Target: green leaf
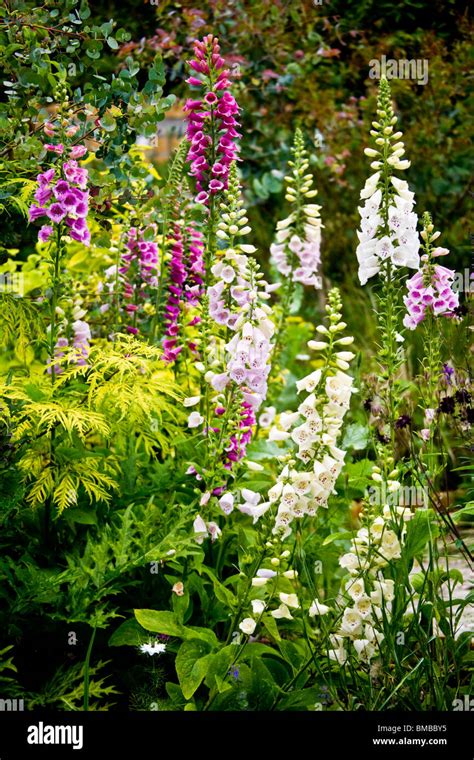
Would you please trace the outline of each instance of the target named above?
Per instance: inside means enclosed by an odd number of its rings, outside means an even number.
[[[204,573],[212,580],[214,592],[217,599],[227,606],[232,610],[234,609],[237,601],[235,595],[217,579],[214,573],[210,568],[203,566],[201,571]]]
[[[279,711],[313,709],[315,708],[315,704],[318,703],[321,698],[320,687],[312,687],[311,688],[294,691],[279,703],[278,708]]]
[[[117,40],[114,38],[109,36],[106,40],[110,48],[114,50],[117,50],[119,46]]]
[[[215,681],[218,693],[223,693],[228,690],[232,689],[232,685],[227,681],[226,681],[218,675],[215,675]]]
[[[116,39],[120,42],[125,42],[129,40],[130,38],[130,33],[128,32],[124,29],[122,28],[118,28],[120,29],[116,30],[115,35]]]
[[[209,666],[214,656],[209,653],[210,647],[207,643],[200,640],[191,639],[182,643],[176,658],[176,669],[179,681],[183,694],[186,699],[190,699],[201,684],[206,675]]]
[[[144,629],[155,633],[159,633],[180,638],[185,632],[185,628],[178,620],[175,614],[169,611],[157,611],[146,609],[134,609],[135,618]]]
[[[464,507],[453,514],[452,517],[454,522],[462,522],[465,518],[474,516],[474,502],[468,502]]]
[[[332,543],[337,540],[350,539],[353,535],[351,531],[341,531],[339,532],[333,533],[326,537],[322,543],[323,546],[328,545]]]
[[[267,189],[263,186],[260,180],[256,176],[253,181],[253,189],[257,197],[263,200],[267,200],[269,196]]]
[[[222,684],[228,673],[231,664],[234,660],[237,654],[238,649],[236,645],[231,644],[224,647],[218,652],[214,656],[209,666],[206,676],[206,685],[211,689],[216,685],[219,691],[223,691]],[[218,686],[220,682],[222,686]]]
[[[155,58],[152,66],[149,71],[149,80],[159,85],[163,85],[165,82],[165,75],[164,64],[162,58],[159,53]]]
[[[421,554],[429,540],[434,540],[439,534],[439,527],[434,520],[434,516],[432,510],[426,510],[418,509],[415,513],[414,517],[409,521],[407,528],[407,532],[404,546],[402,550],[404,558],[409,560]]]
[[[178,684],[171,682],[166,682],[165,687],[166,691],[169,697],[173,706],[175,710],[180,710],[184,709],[185,705],[185,701],[180,687]]]
[[[279,642],[279,648],[286,662],[292,666],[293,670],[299,669],[304,657],[302,653],[296,644],[289,641],[283,640]]]
[[[213,647],[217,646],[218,642],[217,637],[211,629],[203,628],[195,626],[185,626],[181,624],[174,612],[166,611],[158,611],[146,609],[137,609],[133,611],[136,619],[144,629],[152,632],[159,633],[184,639],[201,639],[209,644]]]
[[[355,495],[364,495],[365,490],[369,484],[373,484],[371,477],[373,462],[367,459],[364,459],[359,461],[351,463],[347,463],[343,471],[343,475],[347,483],[348,490]]]
[[[341,447],[345,449],[363,450],[367,447],[369,440],[369,428],[359,423],[355,423],[347,426]]]
[[[100,119],[100,123],[104,130],[108,132],[113,132],[116,128],[117,124],[116,121],[110,113],[106,112]]]
[[[194,626],[186,626],[184,629],[184,634],[183,638],[188,639],[194,638],[198,638],[207,641],[214,649],[218,644],[218,640],[215,634],[211,629]]]
[[[264,614],[262,618],[262,622],[265,628],[272,638],[273,638],[277,641],[281,641],[281,639],[276,621],[271,615]]]
[[[98,525],[97,515],[95,511],[91,510],[76,508],[69,508],[65,513],[65,519],[70,522],[75,523],[87,525]]]
[[[148,641],[148,637],[134,619],[130,619],[123,622],[110,637],[108,642],[109,646],[138,646]]]

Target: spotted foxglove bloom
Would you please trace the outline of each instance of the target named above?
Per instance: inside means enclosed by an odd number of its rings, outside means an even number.
[[[169,277],[167,301],[165,307],[165,313],[164,320],[166,337],[163,342],[164,354],[165,361],[175,361],[182,349],[178,342],[179,324],[181,312],[181,302],[183,294],[183,287],[186,277],[186,272],[183,257],[183,238],[180,225],[176,223],[172,234],[170,237],[170,243],[171,259],[168,267]]]
[[[76,159],[82,157],[87,149],[83,146],[75,146],[69,149],[69,156],[66,161],[65,148],[62,144],[47,144],[45,149],[61,157],[55,166],[37,175],[38,187],[34,195],[35,202],[29,207],[29,218],[30,222],[40,219],[44,222],[38,233],[38,237],[41,242],[47,242],[54,234],[56,225],[64,223],[63,234],[68,234],[71,238],[88,246],[90,242],[90,233],[87,223],[87,217],[89,209],[89,193],[87,189],[88,173],[86,169],[79,166]]]
[[[89,354],[90,348],[89,342],[91,338],[91,331],[88,323],[79,319],[73,322],[72,327],[74,334],[74,338],[73,345],[77,352],[77,358],[76,363],[80,366],[85,366],[87,363],[87,358]]]
[[[214,521],[207,522],[198,514],[193,524],[195,543],[202,544],[206,538],[210,538],[212,543],[213,542],[218,539],[221,534],[221,531],[218,525]]]
[[[366,284],[369,279],[379,273],[390,279],[392,268],[407,267],[418,269],[419,265],[419,251],[420,243],[417,231],[417,214],[413,211],[414,195],[409,189],[407,182],[398,178],[393,171],[402,171],[410,167],[410,162],[402,158],[405,152],[404,144],[401,140],[402,132],[394,131],[397,120],[390,102],[390,88],[386,79],[382,77],[380,83],[377,112],[378,121],[372,123],[373,128],[370,133],[375,141],[375,148],[365,148],[365,154],[374,159],[370,165],[375,171],[366,182],[360,195],[363,205],[358,209],[361,218],[360,229],[357,233],[359,240],[356,253],[359,265],[358,275],[362,285]]]
[[[185,298],[191,305],[195,305],[199,300],[203,293],[203,285],[205,272],[203,255],[204,249],[203,236],[202,232],[198,229],[192,220],[186,228],[188,253],[186,261],[187,274],[185,292]]]
[[[407,281],[408,294],[403,298],[408,312],[404,318],[404,325],[408,328],[414,330],[426,317],[429,312],[435,317],[440,316],[452,317],[459,304],[459,294],[453,290],[453,283],[456,275],[454,271],[435,263],[435,258],[449,254],[448,249],[433,246],[434,241],[438,238],[440,233],[434,231],[430,215],[425,212],[424,219],[424,228],[422,234],[424,252],[421,258],[422,265],[420,270]]]
[[[270,248],[272,260],[285,281],[297,282],[317,289],[321,288],[321,279],[319,275],[321,234],[322,225],[320,215],[320,206],[309,201],[317,195],[317,190],[312,188],[313,180],[311,173],[307,173],[309,168],[309,163],[301,131],[297,128],[292,153],[294,159],[288,163],[292,170],[285,178],[287,186],[285,198],[291,205],[293,209],[288,217],[277,223],[276,241]]]
[[[222,390],[230,383],[237,385],[244,395],[244,400],[254,411],[258,410],[266,396],[268,375],[270,370],[270,341],[274,331],[271,309],[266,302],[268,298],[267,285],[259,272],[257,262],[248,256],[256,250],[254,246],[237,242],[237,238],[247,235],[251,231],[241,197],[236,165],[232,165],[229,181],[229,188],[225,203],[221,204],[222,220],[218,226],[217,235],[226,245],[212,269],[215,283],[208,288],[210,315],[218,325],[226,326],[233,335],[225,346],[225,372],[211,375],[210,381],[215,390]]]
[[[184,108],[188,121],[186,136],[191,145],[186,159],[190,162],[190,175],[195,177],[198,194],[195,199],[200,203],[208,204],[210,196],[214,196],[227,188],[230,166],[237,157],[239,151],[235,139],[239,137],[237,117],[239,108],[230,90],[230,71],[225,66],[217,39],[210,34],[202,39],[194,42],[194,58],[188,63],[193,73],[186,81],[191,87],[196,88],[198,97],[186,100]]]
[[[55,361],[58,361],[64,357],[65,353],[69,346],[69,342],[67,338],[62,336],[57,339],[54,349],[54,357]],[[54,369],[55,375],[62,374],[63,370],[60,364],[54,364]],[[52,367],[48,365],[47,372],[48,374],[52,374]]]
[[[229,175],[229,186],[220,205],[222,213],[217,232],[222,247],[217,251],[216,260],[211,268],[211,281],[207,290],[209,316],[214,324],[213,338],[208,347],[208,370],[204,376],[214,392],[216,424],[208,427],[224,442],[224,452],[214,451],[228,470],[244,458],[256,420],[256,413],[267,395],[267,380],[270,370],[270,342],[274,329],[271,310],[266,302],[269,296],[266,283],[262,278],[256,261],[249,255],[257,249],[238,240],[251,232],[241,196],[236,164],[232,164]]]
[[[69,337],[63,334],[56,341],[54,352],[54,356],[57,361],[64,358],[67,353],[67,361],[79,366],[83,366],[87,365],[87,360],[90,350],[91,331],[89,325],[84,319],[87,313],[81,306],[80,302],[76,302],[68,319],[65,319],[60,326],[60,331],[66,332]],[[60,375],[63,371],[63,367],[59,363],[54,365],[54,369],[55,375]],[[47,370],[48,374],[52,374],[52,368],[50,365]],[[71,350],[71,344],[75,350]]]
[[[242,620],[239,626],[240,629],[244,634],[249,635],[253,634],[257,625],[255,620],[249,617]]]
[[[326,337],[324,341],[309,341],[309,347],[314,346],[322,355],[324,366],[308,375],[297,383],[297,392],[306,394],[299,406],[297,412],[280,415],[279,425],[286,440],[291,439],[296,449],[295,454],[284,465],[274,485],[268,492],[268,500],[277,509],[273,533],[283,539],[290,534],[292,521],[307,515],[314,516],[320,507],[327,507],[328,501],[343,466],[345,452],[337,446],[343,423],[344,416],[349,407],[351,395],[354,391],[352,378],[345,372],[355,354],[344,349],[354,339],[340,336],[346,325],[341,320],[341,302],[338,289],[332,289],[328,297],[328,327],[321,325],[317,328],[318,335]]]
[[[338,648],[344,653],[343,662],[352,649],[359,660],[367,663],[379,654],[380,645],[384,638],[384,621],[390,620],[392,604],[395,594],[395,582],[384,574],[390,563],[401,558],[406,529],[406,523],[411,515],[410,509],[402,508],[394,510],[388,506],[383,509],[383,515],[373,514],[366,518],[364,527],[360,528],[352,540],[349,551],[340,557],[339,565],[348,572],[348,577],[343,581],[342,614],[335,637],[338,641]],[[374,468],[373,479],[378,473],[378,468]]]
[[[126,326],[127,332],[134,334],[139,333],[139,316],[150,289],[156,287],[158,278],[158,247],[156,242],[148,239],[150,233],[157,233],[154,225],[147,228],[139,228],[131,227],[126,234],[125,249],[121,256],[121,263],[119,271],[123,285],[123,296],[125,303],[125,311],[130,323]]]
[[[167,266],[167,297],[164,312],[165,337],[163,341],[164,355],[164,360],[168,362],[175,362],[186,344],[195,353],[195,345],[191,340],[187,340],[186,327],[199,324],[200,316],[188,314],[191,309],[198,304],[203,292],[204,265],[203,256],[203,235],[195,226],[193,222],[183,225],[183,220],[176,220],[168,239],[170,254],[170,259]]]

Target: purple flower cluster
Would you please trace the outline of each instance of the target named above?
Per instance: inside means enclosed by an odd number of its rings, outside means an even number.
[[[202,41],[196,40],[194,44],[194,59],[188,64],[200,77],[193,75],[186,80],[191,86],[198,87],[203,91],[202,97],[185,101],[184,109],[188,116],[187,138],[191,144],[187,157],[191,164],[190,175],[195,177],[198,194],[195,201],[206,205],[210,196],[227,188],[230,165],[237,158],[238,148],[235,141],[240,135],[236,129],[239,125],[236,118],[239,108],[230,90],[229,70],[224,67],[224,60],[220,55],[218,40],[211,35],[207,35]]]
[[[86,366],[90,348],[89,342],[91,338],[91,333],[89,325],[84,321],[78,319],[72,323],[73,337],[73,345],[76,350],[76,356],[74,363],[80,366]],[[59,337],[56,343],[54,353],[55,362],[65,357],[65,349],[69,347],[69,342],[67,337]],[[55,376],[60,374],[64,371],[60,364],[54,364]],[[53,372],[50,366],[47,370],[49,375]]]
[[[89,341],[91,338],[91,331],[89,325],[84,320],[76,320],[72,325],[74,333],[74,339],[73,344],[77,354],[76,364],[80,366],[86,366],[90,348]]]
[[[240,432],[231,435],[229,439],[229,443],[225,450],[224,457],[224,467],[230,471],[234,464],[242,460],[246,455],[246,449],[252,438],[252,429],[256,422],[254,407],[251,400],[245,400],[245,393],[241,408],[241,418],[239,424]]]
[[[87,216],[89,208],[89,194],[87,188],[88,174],[87,170],[79,166],[76,159],[82,156],[86,151],[85,146],[74,146],[70,151],[70,158],[58,167],[58,173],[55,167],[37,175],[38,188],[34,196],[36,202],[29,207],[29,220],[33,221],[44,216],[52,223],[57,225],[63,222],[69,227],[68,234],[74,239],[86,245],[90,245],[90,234],[87,223]],[[53,225],[46,223],[39,230],[38,239],[43,242],[47,241],[53,233]],[[65,147],[59,144],[44,146],[49,150],[60,156],[63,152]]]
[[[175,361],[182,350],[182,346],[178,345],[179,321],[181,310],[181,302],[184,284],[186,279],[186,271],[183,259],[183,238],[180,225],[176,223],[174,227],[173,236],[171,242],[171,260],[169,266],[169,277],[168,296],[165,308],[165,333],[168,337],[163,341],[164,355],[164,360],[170,362]]]
[[[186,227],[184,237],[180,225],[176,222],[171,240],[171,258],[169,266],[169,276],[168,297],[165,309],[165,331],[166,337],[163,343],[165,361],[175,361],[182,350],[183,343],[179,338],[180,321],[184,315],[186,304],[192,307],[198,304],[203,291],[204,273],[204,245],[202,233],[191,223]],[[187,326],[196,326],[201,320],[200,316],[195,316],[187,322]],[[196,352],[196,346],[194,342],[189,341],[188,345],[191,351]]]
[[[189,250],[187,266],[188,271],[187,273],[186,298],[190,304],[194,305],[198,304],[199,299],[203,292],[203,285],[205,272],[204,265],[204,243],[203,234],[191,222],[186,231],[189,237]]]
[[[282,243],[272,244],[270,250],[274,262],[279,272],[285,277],[292,276],[293,281],[308,286],[312,286],[317,289],[321,287],[321,277],[317,274],[321,262],[320,249],[321,233],[320,228],[311,228],[307,235],[306,239],[302,240],[297,234],[292,235],[290,240]],[[292,253],[299,266],[291,267],[289,260]]]
[[[159,258],[158,247],[156,242],[144,240],[146,230],[133,227],[128,230],[126,244],[127,252],[122,254],[119,272],[122,276],[124,285],[124,295],[126,302],[125,309],[128,315],[133,316],[134,320],[134,325],[127,325],[127,331],[136,335],[139,331],[136,325],[136,317],[140,308],[140,304],[144,301],[146,288],[156,287],[158,279],[157,275]]]
[[[69,344],[67,337],[59,337],[55,345],[54,352],[54,356],[55,362],[63,358],[65,354],[65,350]],[[60,364],[55,364],[54,369],[55,375],[61,374],[63,370]],[[52,374],[52,369],[50,366],[46,369],[48,374]]]
[[[270,370],[271,338],[274,331],[274,325],[263,305],[258,305],[261,295],[254,284],[249,281],[247,257],[234,251],[232,254],[228,251],[225,257],[211,268],[217,282],[208,288],[210,316],[219,324],[227,327],[235,333],[225,346],[226,354],[226,363],[225,372],[214,375],[210,381],[214,389],[220,393],[231,381],[248,392],[255,410],[259,408],[267,394],[267,381]]]
[[[459,305],[459,295],[453,291],[452,286],[456,272],[436,264],[428,273],[423,268],[407,281],[408,295],[403,298],[408,311],[403,320],[405,327],[413,330],[425,319],[427,311],[431,310],[434,316],[453,316],[453,312]]]

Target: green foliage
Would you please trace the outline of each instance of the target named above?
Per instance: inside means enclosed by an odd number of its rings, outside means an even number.
[[[84,673],[84,666],[79,663],[68,667],[60,667],[46,684],[41,692],[27,694],[25,700],[29,709],[48,708],[63,711],[81,711],[84,693],[83,677]],[[89,685],[90,702],[89,709],[93,711],[113,709],[114,703],[109,698],[119,693],[108,681],[111,676],[102,674],[109,661],[100,661],[91,667]]]
[[[25,299],[4,293],[0,293],[0,339],[2,347],[11,347],[14,343],[17,354],[24,363],[27,359],[27,351],[34,341],[39,339],[43,334],[43,327],[36,308]]]

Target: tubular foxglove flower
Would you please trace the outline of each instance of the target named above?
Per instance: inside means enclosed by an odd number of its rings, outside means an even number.
[[[274,324],[271,318],[271,310],[267,303],[267,284],[259,273],[257,263],[247,255],[256,250],[253,246],[236,242],[235,238],[249,234],[250,229],[241,197],[236,165],[232,165],[226,202],[221,204],[222,220],[218,226],[217,235],[228,246],[211,270],[216,282],[208,288],[209,304],[209,313],[216,323],[225,327],[235,335],[225,344],[225,363],[224,372],[211,377],[211,385],[217,390],[223,390],[231,381],[243,391],[247,410],[257,411],[266,397],[268,376],[270,369],[270,340],[274,331]]]
[[[204,291],[203,235],[196,227],[193,221],[187,222],[185,209],[181,218],[175,221],[172,233],[168,236],[167,247],[170,252],[170,258],[167,265],[167,298],[164,310],[164,329],[165,337],[163,343],[165,361],[172,362],[176,361],[186,344],[192,352],[196,354],[196,345],[189,335],[187,329],[200,323],[201,317],[195,313],[194,307],[198,306]]]
[[[168,295],[165,307],[165,314],[164,319],[166,336],[163,342],[164,354],[165,361],[171,362],[176,360],[183,347],[178,344],[179,323],[181,314],[184,283],[186,279],[186,272],[183,259],[183,238],[180,224],[175,223],[173,233],[170,242],[171,259],[168,266]]]
[[[65,337],[59,337],[56,342],[54,348],[54,356],[55,362],[60,360],[65,356],[65,352],[69,345],[69,340]],[[59,375],[64,371],[60,364],[54,364],[54,369],[55,375]],[[47,373],[51,375],[53,370],[52,366],[48,366]],[[47,360],[51,361],[50,356]]]
[[[390,102],[390,88],[386,79],[382,76],[380,83],[377,112],[378,121],[372,123],[373,128],[370,133],[375,142],[375,148],[366,148],[365,154],[374,159],[370,166],[377,171],[366,181],[360,197],[365,203],[359,210],[361,224],[358,232],[359,244],[356,252],[359,265],[359,278],[362,285],[381,271],[384,277],[391,278],[391,267],[408,267],[417,269],[419,265],[419,251],[420,241],[416,231],[417,217],[413,210],[414,202],[414,195],[409,189],[407,183],[394,175],[394,170],[405,170],[410,166],[410,162],[402,159],[405,151],[401,131],[394,131],[397,120]]]
[[[266,397],[268,376],[270,369],[270,342],[274,329],[271,310],[266,302],[268,298],[267,284],[262,278],[256,261],[248,255],[256,250],[254,246],[238,241],[239,237],[246,236],[251,231],[241,197],[236,165],[230,168],[228,189],[220,206],[221,214],[216,234],[221,243],[210,271],[210,282],[206,294],[206,305],[208,309],[208,335],[212,331],[211,337],[201,350],[206,363],[205,379],[208,384],[207,389],[215,394],[210,405],[212,409],[205,431],[211,442],[212,459],[226,470],[231,470],[235,464],[243,459],[256,421],[255,415]],[[218,482],[212,486],[222,492],[227,478],[221,471]]]
[[[91,332],[89,324],[83,319],[86,314],[85,310],[81,308],[80,303],[76,302],[73,308],[69,319],[65,319],[58,326],[58,332],[65,331],[69,337],[63,334],[56,341],[54,352],[54,358],[59,363],[54,365],[54,369],[55,375],[60,375],[63,371],[63,363],[59,361],[67,355],[67,361],[80,366],[86,366],[90,348]],[[52,367],[48,367],[47,373],[52,375]],[[74,350],[70,350],[72,345]]]
[[[422,234],[424,253],[421,258],[422,266],[420,270],[407,281],[408,294],[403,298],[408,311],[404,319],[404,325],[408,328],[414,330],[420,322],[425,320],[427,313],[431,313],[434,317],[441,316],[452,317],[459,304],[459,296],[452,288],[455,277],[454,271],[435,263],[436,258],[447,255],[449,250],[438,247],[433,247],[433,243],[440,236],[434,230],[430,215],[426,212],[423,217],[424,227]]]
[[[81,157],[87,152],[85,147],[77,145],[70,149],[68,160],[59,159],[57,166],[37,175],[38,187],[34,196],[35,202],[29,207],[29,218],[30,222],[43,217],[45,222],[39,231],[38,237],[41,242],[47,242],[54,234],[54,225],[58,225],[64,222],[64,232],[75,240],[88,246],[90,242],[90,234],[86,220],[89,208],[89,193],[87,189],[88,173],[86,169],[79,166],[76,159]],[[65,149],[62,144],[45,146],[47,150],[62,156]]]
[[[150,289],[156,287],[158,279],[157,275],[158,269],[158,247],[156,242],[147,239],[151,232],[155,233],[156,229],[152,227],[138,229],[132,226],[127,232],[125,244],[127,250],[121,254],[121,264],[118,271],[123,285],[123,296],[125,303],[124,308],[128,319],[131,323],[126,326],[127,332],[138,335],[139,329],[139,320],[143,306],[149,295]]]
[[[393,519],[389,507],[384,509],[384,516],[370,516],[364,520],[365,524],[357,533],[352,542],[349,552],[340,557],[339,563],[342,568],[348,571],[349,577],[344,584],[342,615],[336,635],[332,637],[338,640],[338,647],[344,652],[343,663],[350,651],[351,646],[358,659],[367,663],[379,654],[380,645],[384,638],[383,628],[386,621],[390,621],[395,585],[392,579],[384,576],[384,571],[393,560],[400,559],[404,541],[405,527],[400,530],[400,525]],[[403,526],[407,516],[403,514],[401,520]]]
[[[285,282],[289,280],[294,283],[298,283],[318,289],[322,287],[319,274],[321,233],[322,225],[320,217],[320,205],[305,202],[317,196],[317,190],[312,188],[313,180],[312,175],[308,172],[309,164],[301,130],[297,129],[292,150],[293,160],[288,162],[292,170],[285,178],[287,186],[285,198],[294,207],[289,216],[277,224],[276,242],[270,248],[272,260]]]
[[[203,293],[203,287],[205,271],[204,264],[204,244],[202,232],[195,226],[194,222],[190,222],[186,230],[189,240],[188,244],[189,252],[186,264],[187,273],[185,293],[185,297],[191,305],[196,305]]]
[[[199,97],[187,100],[184,106],[188,121],[187,138],[191,145],[187,157],[190,164],[190,175],[195,177],[198,194],[196,198],[197,203],[208,204],[209,195],[215,195],[227,188],[230,165],[237,159],[238,149],[235,141],[240,135],[236,129],[239,125],[236,118],[239,108],[230,90],[230,72],[224,65],[217,38],[210,34],[200,40],[194,42],[194,58],[188,63],[194,74],[187,79],[187,83],[199,90]]]
[[[307,515],[314,516],[320,507],[327,507],[328,500],[343,465],[345,453],[337,445],[343,422],[343,418],[350,404],[351,395],[354,391],[352,377],[344,373],[355,354],[339,348],[348,346],[348,338],[340,336],[346,325],[341,320],[341,302],[338,289],[334,289],[329,292],[327,309],[329,327],[322,325],[317,328],[318,333],[325,336],[325,341],[309,341],[323,356],[324,366],[308,375],[297,383],[298,393],[305,392],[307,396],[301,401],[297,412],[280,415],[279,424],[285,439],[291,438],[297,449],[295,455],[286,462],[275,484],[268,492],[269,502],[277,507],[277,511],[273,533],[283,539],[290,534],[293,520]]]
[[[87,363],[87,359],[89,354],[90,348],[89,342],[91,338],[91,331],[88,323],[79,319],[72,323],[72,327],[74,334],[74,338],[73,345],[77,352],[77,358],[76,363],[80,366],[85,366]]]

